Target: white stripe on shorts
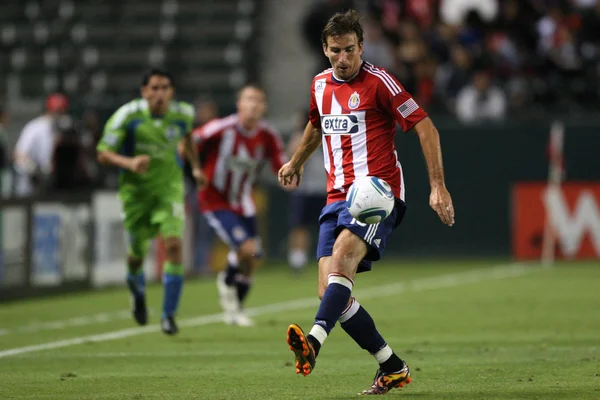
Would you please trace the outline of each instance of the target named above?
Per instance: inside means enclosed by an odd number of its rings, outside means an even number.
[[[220,238],[230,247],[235,247],[230,238],[226,230],[222,225],[218,218],[215,217],[213,212],[206,212],[204,214],[210,226],[214,229]]]
[[[379,224],[380,223],[375,223],[377,224],[371,224],[368,229],[364,237],[365,241],[367,241],[370,245],[374,238],[378,228]]]

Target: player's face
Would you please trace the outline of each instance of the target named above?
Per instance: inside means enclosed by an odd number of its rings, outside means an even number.
[[[238,114],[242,120],[252,125],[259,121],[264,116],[266,109],[266,102],[265,93],[256,88],[249,87],[244,89],[243,89],[239,96],[237,103]]]
[[[143,86],[141,91],[142,97],[148,101],[150,111],[154,114],[163,114],[167,112],[169,104],[174,94],[174,90],[169,78],[163,76],[155,75],[148,80],[147,85]]]
[[[328,58],[334,70],[335,76],[342,80],[346,80],[354,76],[359,70],[361,63],[361,58],[363,51],[363,47],[362,43],[358,43],[358,38],[355,32],[337,36],[331,36],[327,38],[327,45],[323,46],[324,53]]]

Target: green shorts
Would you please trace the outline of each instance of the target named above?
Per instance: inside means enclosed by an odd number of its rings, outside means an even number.
[[[124,220],[124,226],[127,234],[128,244],[128,255],[138,258],[144,258],[148,250],[151,239],[155,238],[159,234],[164,238],[175,237],[182,238],[184,229],[184,206],[183,193],[174,193],[170,195],[152,199],[126,194],[120,195],[123,204]]]

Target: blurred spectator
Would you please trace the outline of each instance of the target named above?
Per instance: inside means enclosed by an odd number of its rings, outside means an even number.
[[[14,154],[14,160],[15,170],[17,174],[16,191],[16,196],[28,196],[34,193],[35,189],[41,182],[47,178],[51,171],[52,165],[52,155],[54,150],[56,122],[58,117],[68,111],[69,106],[67,98],[64,95],[57,93],[49,95],[46,101],[46,112],[42,115],[32,120],[25,125],[17,142]]]
[[[435,87],[435,75],[437,68],[437,62],[432,58],[428,58],[417,63],[414,68],[414,75],[415,85],[412,92],[413,96],[420,105],[429,108],[433,105],[435,98],[434,99]]]
[[[321,33],[325,25],[330,17],[337,12],[354,8],[354,0],[314,0],[309,9],[302,22],[302,27],[303,35],[305,39],[307,47],[312,51],[317,61],[317,69],[315,74],[331,67],[328,59],[324,56],[321,43]]]
[[[413,20],[422,28],[428,29],[434,21],[436,10],[435,11],[437,0],[405,0],[405,15],[409,18]]]
[[[472,57],[466,48],[458,44],[452,47],[450,60],[437,69],[435,79],[435,90],[447,111],[454,110],[456,97],[461,89],[470,83],[471,79],[471,70],[473,63]]]
[[[66,115],[63,115],[56,119],[56,138],[52,158],[52,175],[49,189],[54,192],[59,192],[70,193],[90,188],[91,181],[87,166],[86,155],[86,151],[81,139],[81,135],[76,126],[72,118]]]
[[[526,109],[544,113],[600,110],[600,1],[593,0],[367,0],[365,9],[369,17],[366,31],[379,32],[372,26],[373,20],[378,21],[384,36],[396,49],[396,75],[408,91],[412,92],[433,113],[441,111],[455,113],[457,94],[471,82],[472,69],[486,70],[493,74],[499,86],[505,88],[511,115],[519,115]]]
[[[414,22],[407,21],[401,25],[399,30],[400,42],[397,48],[397,57],[399,64],[399,68],[398,75],[406,89],[411,93],[416,91],[417,81],[415,74],[415,68],[416,64],[424,60],[428,53],[427,47],[420,33],[418,26]]]
[[[582,25],[580,35],[582,56],[587,60],[595,61],[600,59],[600,1],[595,4],[593,9],[584,13],[582,20]]]
[[[465,123],[479,122],[487,120],[498,120],[505,116],[506,108],[506,100],[504,92],[498,87],[491,85],[489,74],[485,71],[479,71],[474,74],[472,83],[461,90],[458,95],[456,105],[456,112],[459,119]]]
[[[9,116],[8,112],[5,108],[4,104],[0,100],[0,173],[7,167],[7,159],[6,136],[6,128],[9,122]]]
[[[598,4],[598,0],[571,0],[573,4],[577,7],[581,9],[585,9],[592,8]]]
[[[522,56],[526,53],[533,53],[537,45],[536,40],[537,40],[535,24],[533,22],[537,18],[535,9],[527,2],[516,0],[507,0],[501,3],[501,13],[500,18],[496,27],[496,32],[501,32],[508,36],[515,45]]]
[[[400,30],[400,43],[398,47],[398,56],[401,62],[407,64],[413,64],[423,59],[427,53],[427,49],[418,27],[415,23],[408,21],[401,25]]]
[[[82,117],[81,136],[81,144],[83,148],[85,165],[90,178],[95,186],[103,186],[107,181],[107,176],[109,173],[112,177],[112,183],[116,184],[118,170],[111,168],[100,168],[96,154],[96,146],[102,135],[102,128],[98,114],[93,110],[85,110]],[[110,187],[116,187],[111,184]]]
[[[484,21],[491,22],[497,17],[498,11],[498,0],[440,0],[440,15],[443,22],[454,25],[459,25],[463,23],[469,13],[473,11],[477,12]]]
[[[395,72],[396,67],[394,49],[390,42],[384,37],[382,28],[377,22],[371,19],[367,19],[364,23],[364,46],[363,59],[379,67],[382,67]]]

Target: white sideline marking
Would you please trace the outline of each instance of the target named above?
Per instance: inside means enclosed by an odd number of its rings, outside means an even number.
[[[537,266],[518,264],[510,264],[488,268],[484,268],[463,272],[418,279],[402,283],[395,283],[356,291],[356,295],[359,299],[383,297],[408,291],[418,292],[428,290],[452,287],[489,280],[497,280],[520,276],[541,269]],[[161,331],[157,324],[149,326],[124,329],[105,333],[79,337],[35,345],[15,348],[0,351],[0,358],[40,351],[68,347],[85,343],[94,343],[114,340]],[[317,306],[319,301],[316,297],[295,300],[251,308],[246,310],[249,315],[254,316],[278,312],[304,309]],[[194,327],[223,322],[223,314],[213,314],[185,319],[178,324],[182,327]]]
[[[0,329],[0,336],[12,334],[27,333],[32,333],[41,331],[58,330],[73,327],[104,323],[121,320],[130,319],[131,317],[131,310],[120,310],[122,311],[100,313],[88,316],[75,317],[63,320],[59,320],[43,322],[35,322],[20,327]],[[152,314],[151,309],[148,314]]]

